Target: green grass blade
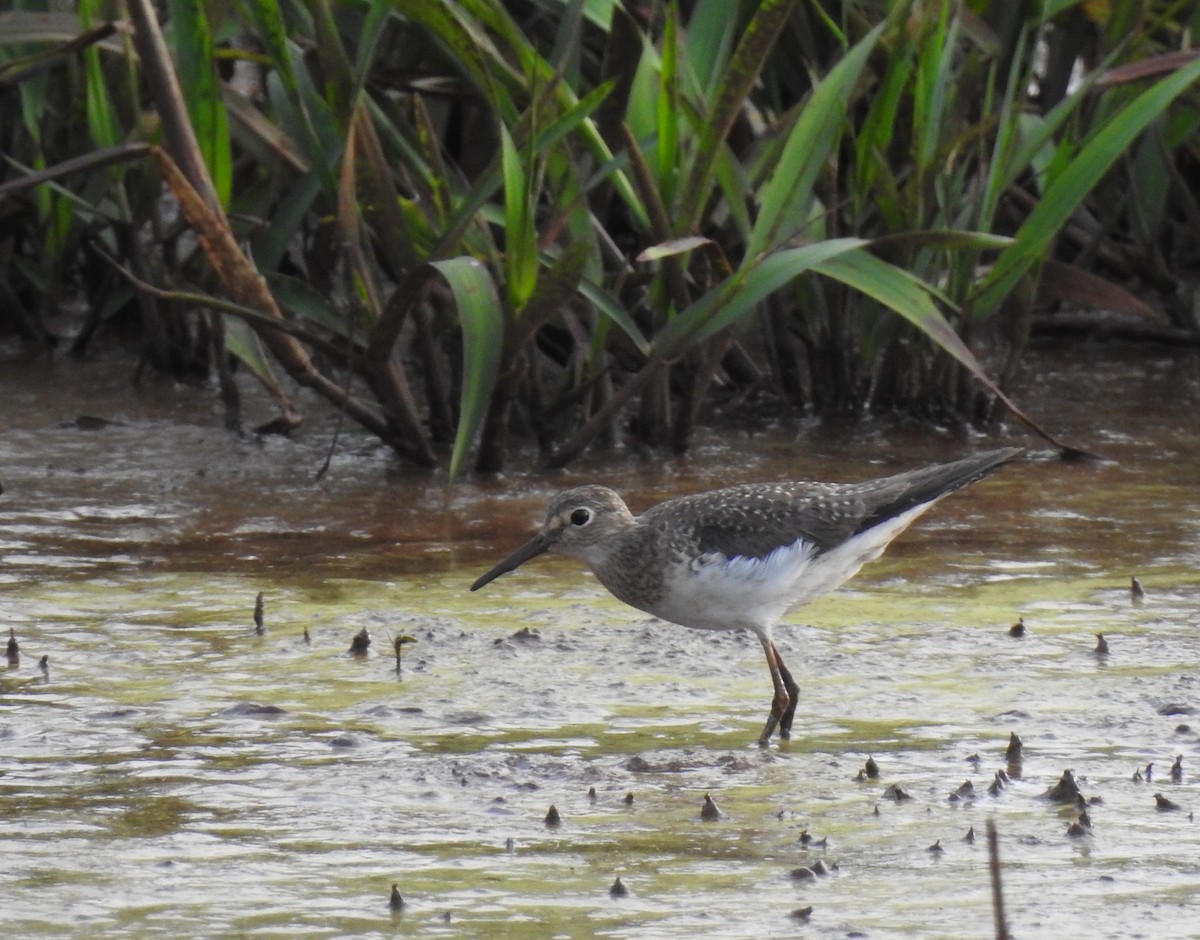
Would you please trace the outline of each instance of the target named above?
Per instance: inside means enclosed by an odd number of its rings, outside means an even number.
[[[715,165],[727,137],[760,75],[768,56],[794,4],[794,0],[766,0],[759,4],[738,43],[728,65],[716,79],[720,82],[711,108],[703,123],[694,161],[688,169],[682,192],[677,233],[689,233],[697,226],[710,190]],[[724,7],[724,17],[729,18],[728,4],[703,3],[694,11],[692,25],[696,31],[711,28],[722,12],[714,7]],[[694,43],[689,35],[690,54],[702,55],[711,48],[708,42]],[[705,86],[715,79],[704,77],[705,64],[693,61]]]
[[[594,282],[584,278],[579,285],[579,293],[590,302],[609,320],[620,328],[629,338],[640,352],[648,358],[651,353],[651,346],[636,323],[620,301]]]
[[[354,74],[357,81],[355,93],[361,92],[363,84],[371,73],[371,67],[378,52],[380,43],[387,33],[387,22],[392,14],[389,0],[370,0],[366,5],[364,20],[356,47],[354,67]]]
[[[228,206],[232,187],[232,162],[228,121],[222,98],[213,52],[213,39],[204,5],[200,0],[169,0],[167,4],[175,63],[198,145],[210,174],[215,191],[222,206]]]
[[[720,285],[708,292],[672,319],[654,338],[653,350],[664,358],[672,358],[687,346],[702,341],[754,312],[757,303],[796,277],[812,269],[816,264],[842,253],[855,250],[868,243],[855,237],[829,240],[777,252],[744,266]]]
[[[499,129],[501,140],[502,174],[504,182],[505,216],[505,252],[506,292],[509,310],[520,312],[536,287],[538,264],[536,231],[532,199],[532,178],[536,171],[517,149],[507,128],[501,125]]]
[[[699,0],[692,9],[685,32],[685,45],[688,61],[693,74],[705,99],[711,99],[726,76],[734,32],[730,27],[731,18],[728,0]],[[760,17],[763,6],[777,6],[779,3],[761,4],[754,14]],[[790,6],[793,0],[784,0],[786,6]]]
[[[954,77],[958,52],[958,19],[950,20],[950,4],[942,4],[936,23],[924,40],[918,56],[913,95],[913,124],[916,134],[916,170],[923,175],[937,170],[936,161],[946,120],[948,100],[951,95],[949,86]]]
[[[115,147],[122,139],[119,123],[101,65],[100,52],[94,45],[83,50],[83,56],[86,80],[86,110],[89,129],[93,144],[100,149]],[[90,29],[94,22],[103,20],[98,0],[81,0],[78,7],[81,27],[85,30]]]
[[[306,72],[302,81],[295,66],[293,52],[279,4],[271,0],[250,0],[248,5],[259,39],[263,43],[274,70],[267,80],[268,93],[279,115],[280,122],[289,130],[290,136],[302,145],[306,156],[320,179],[323,191],[331,195],[336,192],[337,185],[333,169],[339,160],[342,149],[342,138],[331,120],[326,102],[317,100]]]
[[[667,6],[659,74],[659,85],[655,99],[657,136],[654,150],[659,197],[664,205],[672,205],[676,185],[677,163],[679,151],[679,122],[681,118],[679,103],[679,66],[678,3],[673,0]]]
[[[814,185],[841,133],[850,96],[862,75],[869,55],[887,23],[880,23],[852,48],[816,87],[791,131],[773,173],[760,192],[761,209],[746,249],[746,257],[754,258],[794,234],[805,217]]]
[[[278,389],[279,384],[271,366],[271,360],[267,353],[257,332],[241,317],[223,313],[224,331],[225,350],[244,364],[255,377],[266,387]]]
[[[284,23],[280,5],[274,0],[247,0],[247,5],[258,32],[258,38],[262,43],[288,94],[295,100],[299,98],[299,91],[289,49],[287,28]]]
[[[554,49],[551,56],[551,63],[557,73],[562,75],[566,83],[571,87],[578,87],[581,73],[581,53],[583,48],[582,27],[584,4],[581,0],[565,0],[565,8],[556,33]]]
[[[486,268],[474,258],[458,257],[430,263],[447,280],[456,302],[463,336],[463,369],[459,419],[450,462],[449,475],[452,480],[459,475],[471,446],[481,429],[496,382],[505,338],[504,317],[494,281]]]
[[[480,31],[474,33],[467,25],[470,21],[457,4],[439,0],[393,0],[392,5],[404,17],[428,29],[445,49],[452,61],[462,68],[497,111],[501,110],[502,102],[492,72],[492,64],[502,65],[498,52],[494,49]]]
[[[992,383],[976,359],[934,303],[930,290],[918,278],[863,249],[822,260],[812,266],[815,271],[852,287],[902,316],[948,353],[957,359],[990,388]]]
[[[1048,441],[1065,451],[1080,452],[1058,440],[1022,411],[997,385],[937,308],[932,299],[932,288],[908,272],[887,263],[866,251],[861,250],[830,257],[812,266],[816,271],[845,283],[875,299],[907,320],[966,368],[989,392],[997,397],[1015,416]]]
[[[305,279],[277,273],[267,275],[270,287],[280,306],[295,316],[326,330],[343,339],[350,337],[353,333],[351,319],[335,308],[324,294]]]
[[[855,141],[855,158],[853,169],[855,180],[854,195],[864,199],[876,198],[874,191],[876,181],[880,176],[889,177],[895,172],[886,157],[896,133],[898,117],[913,70],[913,58],[910,51],[911,40],[903,37],[888,57],[886,69],[880,78],[877,90],[871,97],[869,109]]]
[[[454,61],[472,77],[497,116],[509,126],[514,126],[519,115],[513,102],[530,95],[529,81],[549,87],[553,83],[555,100],[562,113],[573,110],[579,102],[576,92],[565,83],[557,80],[554,67],[541,56],[536,46],[523,34],[502,3],[496,0],[392,0],[393,7],[409,19],[427,29],[446,47]],[[609,163],[614,157],[594,121],[589,116],[579,124],[579,134],[597,164]],[[649,226],[647,213],[626,175],[618,170],[613,177],[613,185],[641,228]]]
[[[464,233],[475,218],[504,182],[502,160],[496,160],[479,178],[475,185],[457,206],[443,236],[431,253],[435,257],[441,257],[455,250]],[[532,145],[535,153],[542,153],[577,129],[586,125],[590,114],[597,109],[612,89],[612,83],[607,82],[592,91],[544,128],[538,131]],[[609,165],[615,175],[620,166],[614,162]]]
[[[658,77],[661,70],[659,51],[648,42],[642,41],[641,54],[632,77],[624,114],[625,121],[634,137],[640,141],[650,141],[657,132],[657,117],[655,103],[658,91]]]
[[[1002,253],[971,299],[970,308],[973,316],[983,317],[993,312],[1024,275],[1045,256],[1053,239],[1087,195],[1140,134],[1169,107],[1171,103],[1200,79],[1200,58],[1159,82],[1133,100],[1096,132],[1074,160],[1049,184],[1041,200],[1017,232],[1016,243]]]

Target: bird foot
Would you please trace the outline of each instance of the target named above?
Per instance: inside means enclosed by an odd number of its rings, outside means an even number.
[[[778,729],[781,740],[788,740],[795,709],[795,699],[788,695],[782,694],[773,699],[770,714],[758,741],[759,747],[767,747],[774,732]]]

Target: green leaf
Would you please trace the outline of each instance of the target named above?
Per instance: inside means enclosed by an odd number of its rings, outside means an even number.
[[[855,141],[855,160],[852,169],[856,178],[854,192],[870,198],[877,178],[881,176],[890,177],[895,170],[888,163],[887,156],[896,132],[898,116],[913,70],[913,61],[910,52],[911,40],[902,40],[888,57],[886,70],[880,78],[877,90],[871,97],[869,108]]]
[[[454,250],[459,240],[503,182],[502,159],[496,159],[480,177],[470,191],[459,203],[440,241],[431,252],[435,258]],[[612,89],[612,82],[607,82],[595,89],[543,129],[537,132],[532,144],[533,151],[540,154],[588,121],[588,116],[597,109]]]
[[[337,185],[333,169],[340,159],[343,148],[343,137],[331,118],[327,104],[314,90],[307,69],[297,71],[295,49],[289,42],[288,35],[279,4],[271,0],[250,0],[249,8],[274,70],[267,76],[267,91],[279,121],[290,137],[299,143],[321,182],[321,188],[331,196],[336,192]]]
[[[703,245],[712,243],[711,239],[700,236],[685,236],[656,244],[645,249],[637,255],[636,260],[643,263],[659,260],[663,258],[685,253]]]
[[[1173,101],[1200,79],[1200,58],[1156,84],[1133,100],[1097,131],[1079,153],[1047,187],[1043,196],[1016,234],[1016,243],[1002,253],[971,299],[970,308],[972,316],[983,317],[992,313],[1026,273],[1046,256],[1052,241],[1083,200],[1139,135],[1170,106]]]
[[[473,24],[456,3],[445,0],[393,0],[393,7],[405,17],[429,30],[438,40],[453,61],[467,72],[478,88],[497,111],[501,111],[503,102],[492,76],[492,64],[504,65],[497,51],[483,35],[477,24]]]
[[[456,301],[463,337],[463,371],[459,419],[448,474],[452,480],[460,473],[467,455],[481,428],[495,387],[504,346],[504,317],[494,281],[485,267],[474,258],[462,256],[430,263],[447,281]]]
[[[307,280],[277,273],[267,275],[267,279],[273,295],[281,306],[289,312],[328,330],[336,335],[344,338],[351,334],[351,317],[330,306],[326,295],[319,291]],[[356,337],[360,342],[363,337]]]
[[[543,258],[544,268],[537,280],[535,290],[521,310],[511,344],[513,348],[521,348],[532,338],[536,331],[569,304],[578,291],[580,282],[591,252],[591,247],[586,241],[579,240],[568,243],[556,257]]]
[[[734,32],[731,28],[731,18],[728,0],[698,0],[691,12],[685,32],[685,45],[688,61],[702,92],[706,98],[711,98],[726,74]],[[790,6],[792,0],[784,0],[785,5]]]
[[[579,87],[581,74],[580,63],[583,45],[582,38],[582,25],[584,6],[581,0],[565,0],[565,9],[559,21],[553,53],[550,60],[556,72],[562,75],[566,83],[573,88]]]
[[[354,74],[359,83],[355,90],[356,94],[361,91],[362,84],[371,73],[371,66],[378,52],[379,44],[387,32],[387,22],[392,16],[389,0],[367,0],[363,25],[356,46],[356,53],[354,65]]]
[[[226,351],[242,362],[259,381],[266,387],[279,391],[280,387],[271,367],[271,361],[264,350],[258,333],[244,320],[236,315],[220,314],[224,323],[224,338]]]
[[[654,150],[660,198],[664,205],[671,205],[675,191],[678,166],[680,109],[679,104],[678,3],[672,0],[667,4],[656,103],[656,122],[657,136]]]
[[[916,137],[916,169],[920,174],[936,171],[936,160],[941,141],[941,134],[948,116],[948,104],[952,96],[950,87],[958,68],[958,17],[950,21],[950,4],[942,4],[935,24],[924,39],[918,57],[912,98],[913,108],[912,122]]]
[[[585,278],[580,281],[578,290],[582,296],[596,306],[601,313],[625,333],[643,355],[648,357],[651,352],[651,346],[633,319],[619,301],[609,293],[595,283]]]
[[[505,213],[505,266],[507,279],[506,290],[509,309],[519,313],[536,288],[538,265],[537,246],[532,187],[533,166],[525,165],[507,128],[501,125],[499,129],[501,140],[502,172],[504,183]]]
[[[177,70],[199,147],[211,176],[214,188],[222,206],[228,206],[232,187],[232,163],[228,122],[214,60],[212,35],[202,0],[168,0],[167,6]]]
[[[932,289],[908,272],[886,262],[865,250],[857,250],[823,260],[812,265],[815,271],[846,284],[869,296],[906,319],[943,349],[963,364],[987,386],[994,387],[992,382],[973,355],[938,309],[931,296]]]
[[[525,36],[499,0],[392,0],[393,7],[407,18],[429,30],[479,86],[496,115],[508,126],[516,125],[518,112],[514,101],[532,97],[538,88],[552,87],[554,100],[562,113],[572,111],[580,102],[575,90],[557,78],[554,67],[541,56],[536,46]],[[612,160],[613,155],[592,118],[584,118],[577,129],[596,163],[604,164]],[[612,183],[640,226],[648,226],[647,213],[626,175],[618,170]]]
[[[866,251],[858,251],[830,257],[812,266],[819,272],[838,280],[872,297],[906,319],[966,368],[983,386],[1035,432],[1064,451],[1081,452],[1062,443],[1026,414],[999,388],[937,308],[932,299],[933,288],[908,272],[887,263]]]
[[[95,46],[88,46],[83,52],[86,80],[86,110],[89,129],[94,146],[98,148],[108,148],[116,146],[121,140],[120,122],[116,114],[101,65],[100,52]],[[94,21],[102,19],[98,0],[81,0],[78,7],[81,26],[86,30],[91,28]]]
[[[633,136],[639,140],[651,140],[657,131],[657,100],[659,89],[660,58],[657,48],[643,40],[640,58],[632,79],[624,116]]]
[[[680,224],[676,231],[688,232],[695,229],[708,196],[715,164],[725,145],[726,138],[743,108],[794,5],[794,0],[763,0],[756,8],[727,66],[718,70],[717,65],[693,61],[705,88],[715,84],[715,98],[703,122],[694,160],[689,168],[681,191]],[[708,42],[694,40],[690,33],[715,28],[715,18],[729,19],[728,3],[704,2],[694,10],[689,37],[690,52],[694,56],[717,53]],[[713,74],[705,76],[706,66],[714,69]],[[730,33],[727,27],[718,33]]]
[[[672,319],[654,338],[653,350],[664,358],[672,358],[689,344],[697,343],[734,324],[754,311],[756,304],[771,293],[824,260],[866,245],[866,241],[854,237],[823,241],[797,248],[783,250],[759,259],[753,259],[718,286],[708,292]]]
[[[289,49],[288,32],[283,20],[280,4],[272,0],[248,0],[248,6],[258,31],[258,38],[263,44],[272,64],[278,73],[285,89],[292,98],[296,99],[299,94],[295,72],[293,68]]]
[[[885,28],[886,22],[878,25],[853,47],[816,87],[790,133],[771,177],[762,188],[760,195],[761,208],[746,250],[747,258],[757,256],[795,234],[806,216],[815,183],[838,139],[843,126],[850,95],[862,76],[868,56]]]

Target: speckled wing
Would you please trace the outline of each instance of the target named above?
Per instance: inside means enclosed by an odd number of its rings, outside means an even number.
[[[814,544],[819,554],[830,550],[856,535],[922,505],[930,503],[985,476],[1022,453],[1018,448],[1005,448],[976,455],[957,461],[857,484],[830,484],[805,482],[740,485],[705,494],[672,500],[656,507],[639,518],[642,524],[658,530],[659,539],[674,543],[686,537],[690,544],[672,544],[677,551],[697,555],[719,553],[729,557],[764,558],[777,548],[802,540]]]
[[[671,541],[687,537],[689,544],[672,545],[679,553],[700,556],[719,554],[728,557],[764,558],[780,547],[802,540],[815,546],[819,552],[827,550],[850,536],[867,510],[865,503],[848,490],[853,488],[830,484],[798,483],[740,485],[693,497],[684,497],[656,507],[641,517],[642,524],[662,529],[661,537]]]

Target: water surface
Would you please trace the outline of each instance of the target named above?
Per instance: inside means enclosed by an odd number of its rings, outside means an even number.
[[[320,482],[330,424],[319,416],[295,441],[231,439],[206,391],[128,385],[128,370],[6,365],[0,384],[9,412],[0,441],[0,622],[21,640],[21,665],[0,675],[0,877],[5,885],[4,930],[10,936],[993,937],[984,823],[993,818],[1000,833],[1007,915],[1015,936],[1195,937],[1200,858],[1194,819],[1200,763],[1200,366],[1197,359],[1086,349],[1068,370],[1035,355],[1017,396],[1065,436],[1114,458],[1111,463],[1059,463],[1013,427],[990,440],[891,428],[833,429],[782,421],[767,429],[708,431],[688,458],[667,464],[596,455],[566,472],[457,483],[407,474],[365,436],[345,434]],[[794,614],[777,639],[803,690],[793,741],[764,751],[754,746],[770,690],[757,640],[668,626],[618,604],[572,562],[542,559],[472,595],[470,581],[533,531],[548,495],[583,480],[614,484],[638,510],[668,496],[751,479],[860,479],[1010,441],[1034,445],[1031,459],[944,501],[842,591]],[[1090,803],[1087,835],[1067,835],[1080,810],[1044,796],[1069,768]],[[1024,741],[1024,759],[1003,789],[988,794],[1013,732]],[[365,627],[375,640],[369,658],[348,656],[351,637]],[[83,431],[73,419],[99,410],[119,424]],[[266,635],[255,635],[251,616],[257,592],[264,592]],[[398,676],[390,638],[412,635]],[[712,794],[724,816],[701,820],[703,796]],[[880,766],[879,779],[855,780],[869,756]],[[407,900],[400,914],[387,909],[393,882]],[[1128,586],[1135,574],[1149,596],[1134,604]],[[821,859],[828,875],[792,877]],[[969,779],[976,796],[949,798]],[[1156,792],[1182,808],[1156,810]],[[609,895],[618,874],[630,894]],[[1111,653],[1092,652],[1102,631]],[[1021,616],[1028,635],[1008,635]],[[563,822],[545,825],[552,804]]]

